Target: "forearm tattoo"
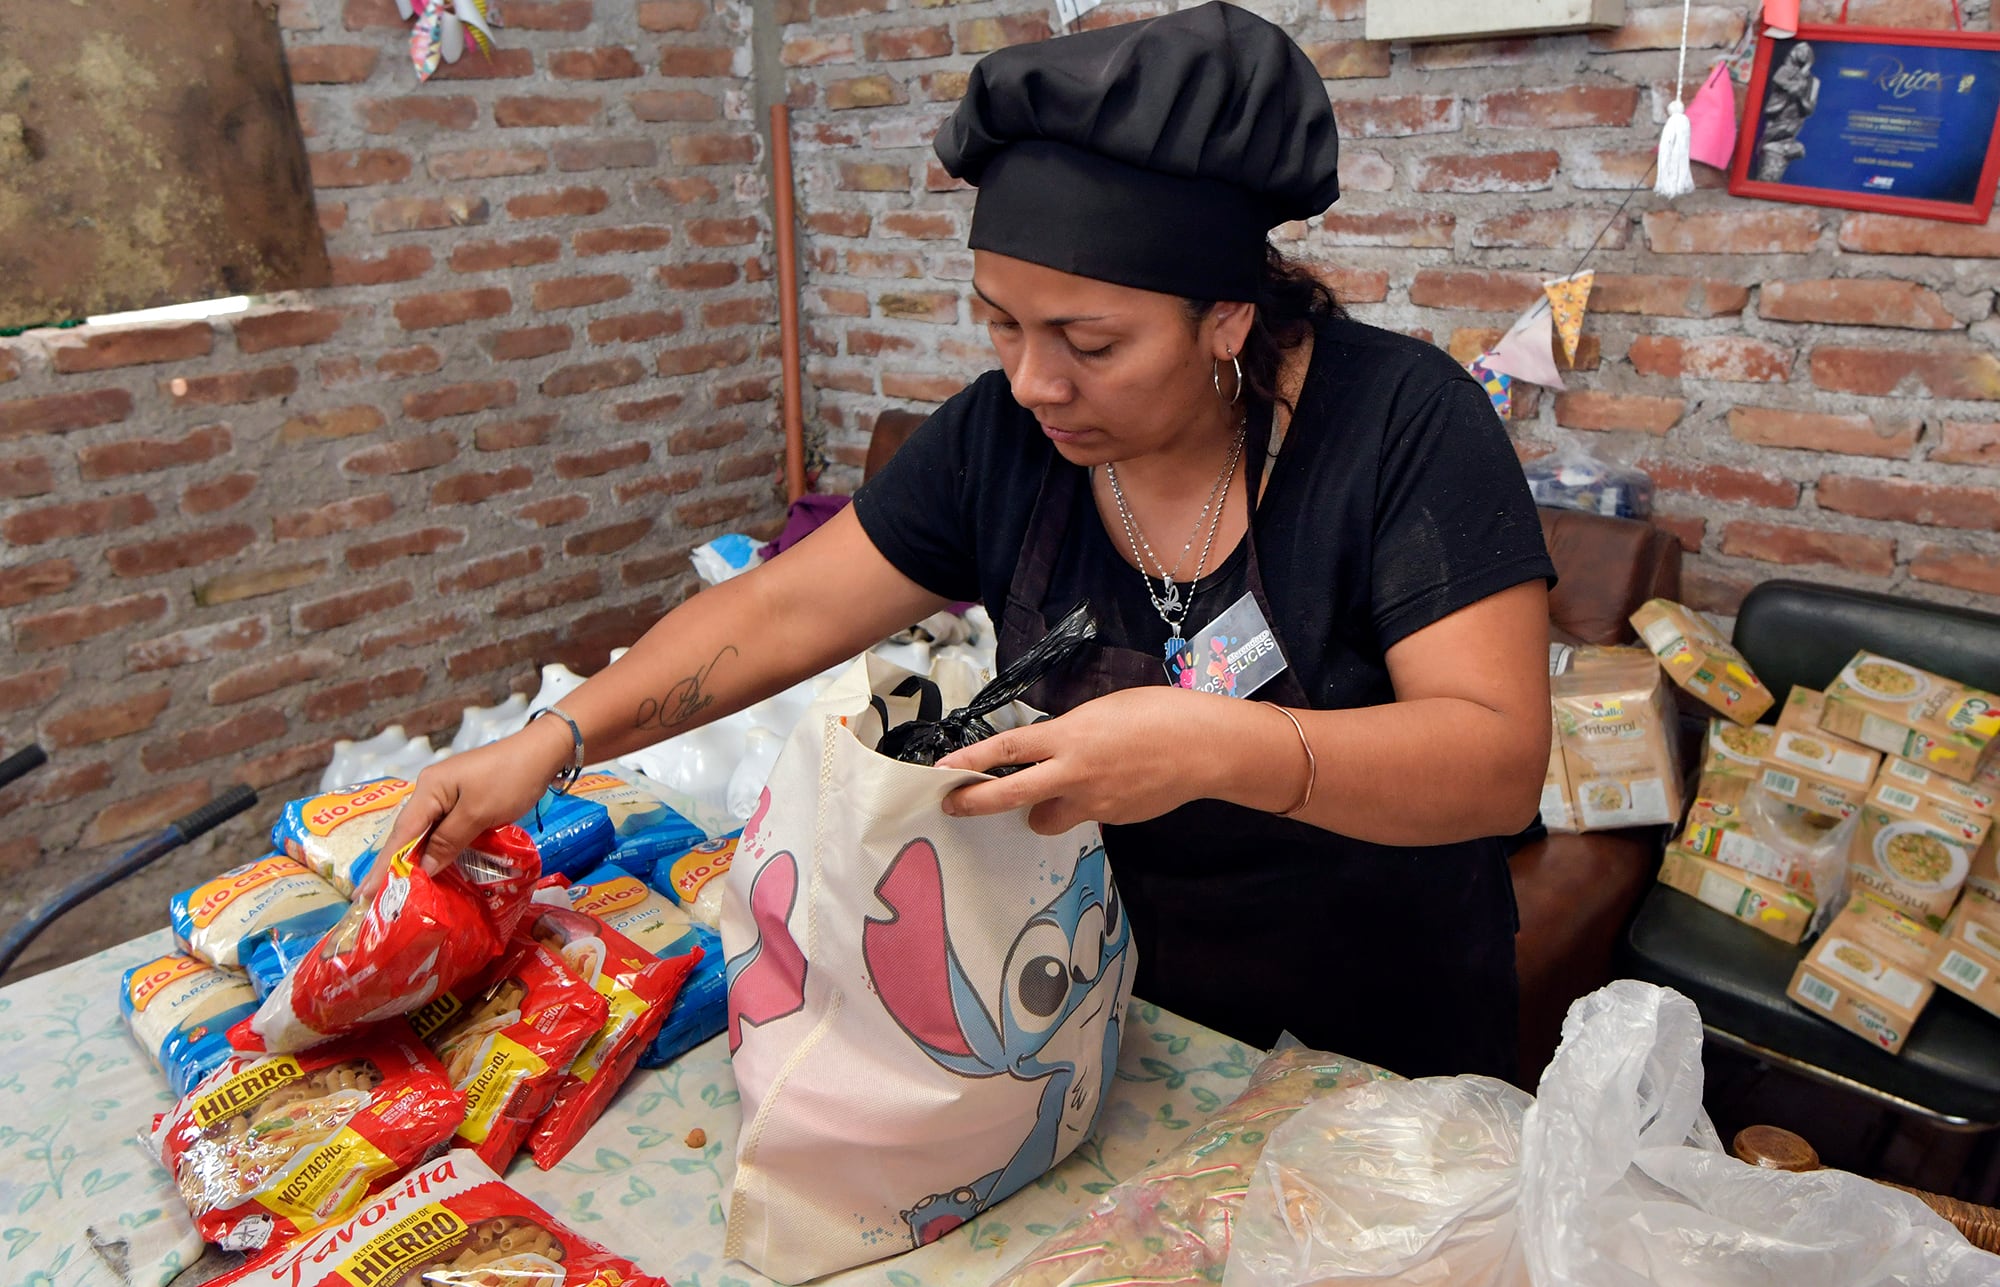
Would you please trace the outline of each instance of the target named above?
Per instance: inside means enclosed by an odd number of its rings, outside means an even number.
[[[735,646],[724,646],[708,664],[674,684],[659,698],[645,698],[638,704],[634,726],[640,730],[653,729],[668,731],[685,726],[714,702],[715,698],[707,686],[709,676],[724,657],[739,653]]]

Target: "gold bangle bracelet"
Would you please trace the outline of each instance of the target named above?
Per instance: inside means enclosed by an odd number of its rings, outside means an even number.
[[[1303,793],[1296,803],[1278,813],[1280,817],[1294,818],[1310,804],[1316,782],[1316,757],[1301,724],[1289,710],[1281,706],[1272,707],[1289,721],[1297,734],[1307,760],[1308,776]]]

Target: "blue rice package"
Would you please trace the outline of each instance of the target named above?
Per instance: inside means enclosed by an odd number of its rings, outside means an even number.
[[[347,909],[347,899],[327,882],[287,856],[274,854],[233,868],[197,886],[175,893],[169,900],[169,920],[177,942],[185,952],[211,964],[234,969],[242,968],[243,942],[259,930],[287,931],[332,909],[337,914]]]
[[[348,910],[348,903],[325,907],[250,934],[241,943],[242,965],[257,998],[263,999],[286,977]]]
[[[610,860],[631,874],[647,877],[661,860],[679,856],[706,839],[706,833],[632,775],[595,771],[584,774],[572,787],[569,794],[604,805],[618,837]]]
[[[117,1003],[135,1039],[161,1069],[176,1097],[183,1096],[233,1054],[226,1035],[232,1025],[255,1012],[259,1002],[249,983],[240,975],[181,953],[173,953],[134,967],[123,974]]]
[[[272,848],[296,860],[334,887],[344,897],[351,895],[364,878],[404,802],[413,790],[413,783],[400,778],[381,778],[343,787],[319,795],[286,802],[271,832]]]
[[[667,1064],[723,1031],[727,1022],[727,987],[720,938],[714,929],[693,920],[684,909],[616,866],[603,866],[589,873],[566,891],[573,909],[593,915],[659,958],[680,956],[699,946],[705,954],[688,978],[665,1024],[638,1060],[641,1067],[653,1068]]]
[[[546,791],[537,804],[517,822],[530,836],[540,854],[542,874],[568,876],[600,865],[615,849],[618,837],[607,809],[598,802],[572,794],[560,795]]]
[[[712,840],[706,839],[679,854],[661,858],[647,876],[648,883],[674,900],[696,921],[713,928],[719,928],[725,878],[732,864],[741,834],[740,829]]]

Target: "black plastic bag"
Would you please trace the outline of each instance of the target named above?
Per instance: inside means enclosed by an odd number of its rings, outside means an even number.
[[[939,718],[911,720],[885,732],[875,748],[881,753],[899,761],[929,766],[952,753],[995,735],[997,731],[984,717],[1012,703],[1036,683],[1096,641],[1097,624],[1086,601],[1060,621],[1047,636],[998,675],[965,706]],[[991,771],[997,776],[1026,766],[1003,766]],[[926,705],[935,710],[935,686]]]

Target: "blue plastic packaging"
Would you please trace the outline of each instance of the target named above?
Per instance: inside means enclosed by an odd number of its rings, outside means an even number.
[[[275,854],[230,869],[201,884],[176,893],[169,898],[169,920],[175,938],[184,951],[213,965],[242,969],[244,942],[257,932],[293,933],[296,927],[322,919],[329,909],[337,915],[348,907],[346,898],[321,878],[286,856]]]
[[[592,772],[584,775],[572,786],[570,795],[604,805],[618,837],[610,859],[627,872],[647,878],[661,860],[677,857],[707,837],[701,829],[641,783],[622,773]]]
[[[176,1098],[184,1095],[232,1054],[226,1033],[232,1025],[256,1012],[258,1002],[246,980],[233,972],[219,969],[186,954],[174,953],[134,967],[123,975],[117,1004],[135,1038],[160,1067]]]
[[[543,876],[555,874],[568,876],[598,865],[616,848],[617,835],[608,811],[602,804],[574,794],[560,795],[546,791],[537,805],[521,818],[518,824],[530,834],[540,854]]]
[[[343,916],[349,905],[344,903],[325,908],[252,933],[241,942],[242,964],[258,999],[266,997]],[[365,877],[365,865],[359,873]]]

